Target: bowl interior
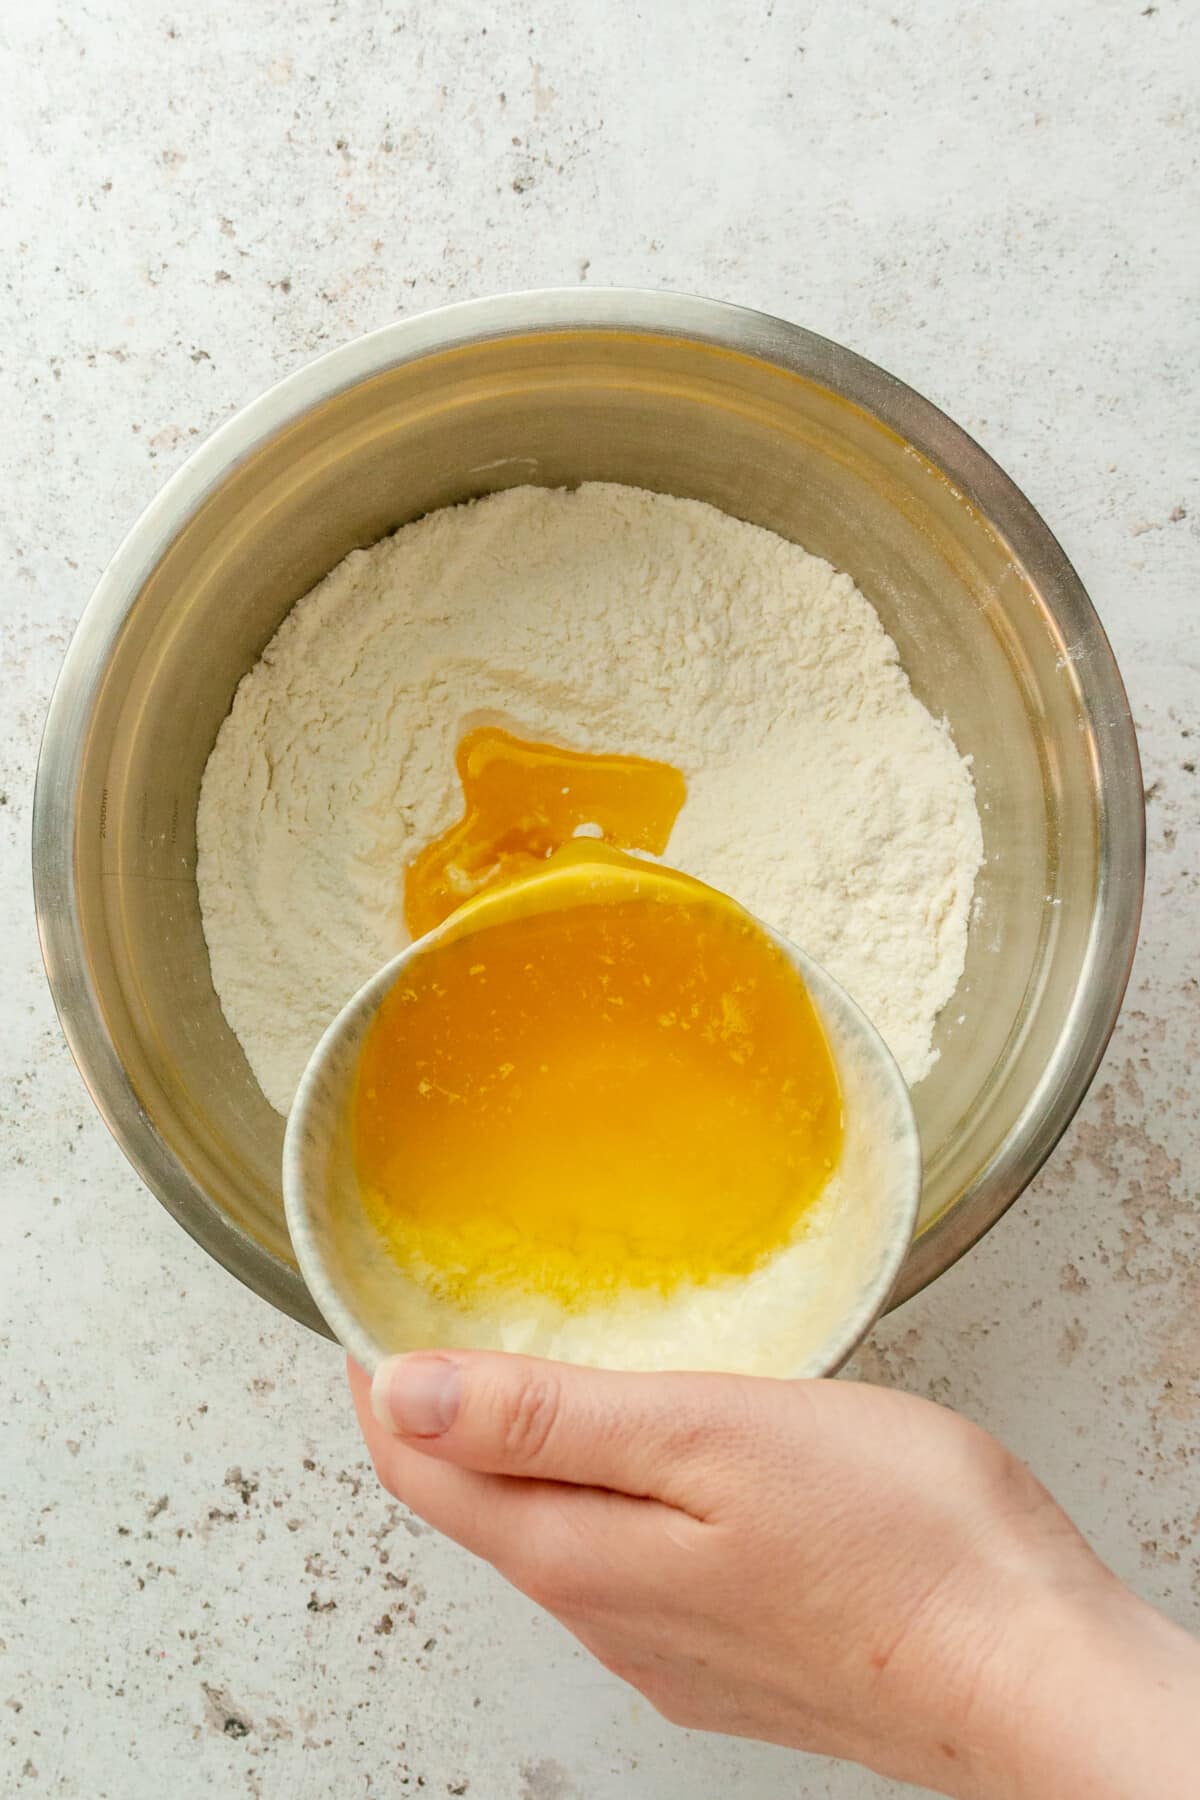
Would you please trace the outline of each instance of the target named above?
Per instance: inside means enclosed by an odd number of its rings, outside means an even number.
[[[1084,698],[1088,666],[1055,619],[1088,604],[1062,557],[1035,581],[1014,538],[990,526],[976,493],[938,467],[935,413],[922,448],[887,424],[889,382],[877,370],[878,406],[857,405],[824,380],[693,337],[638,331],[564,329],[510,334],[421,355],[367,374],[271,431],[201,495],[182,526],[165,505],[140,523],[135,591],[86,619],[70,655],[99,671],[58,698],[52,723],[73,748],[39,794],[47,837],[58,823],[71,852],[61,887],[40,883],[42,912],[75,906],[88,1006],[104,1023],[87,1052],[74,1042],[99,1103],[153,1186],[194,1234],[276,1304],[319,1325],[291,1254],[279,1186],[283,1122],[265,1101],[220,1010],[210,976],[195,887],[195,818],[201,771],[236,687],[294,602],[346,554],[433,508],[519,483],[624,482],[703,500],[797,541],[852,575],[896,641],[915,690],[972,759],[985,846],[966,972],[937,1029],[938,1064],[914,1095],[926,1163],[920,1232],[898,1291],[910,1291],[979,1234],[1030,1174],[1013,1157],[1045,1154],[1065,1120],[1054,1112],[1080,1054],[1069,1031],[1098,979],[1120,988],[1126,970],[1097,971],[1096,921],[1110,793],[1100,766],[1129,721],[1114,671],[1112,717],[1098,717]],[[71,1028],[54,928],[45,933],[49,971]],[[114,566],[108,584],[132,585],[128,569]],[[1042,548],[1057,549],[1026,507]],[[1094,620],[1095,655],[1109,654]]]

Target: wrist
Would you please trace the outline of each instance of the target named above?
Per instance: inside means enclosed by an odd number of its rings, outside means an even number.
[[[1029,1598],[1018,1612],[1002,1651],[982,1677],[959,1755],[964,1779],[957,1785],[943,1773],[942,1786],[958,1800],[1060,1800],[1064,1794],[1086,1794],[1092,1800],[1185,1800],[1194,1793],[1200,1746],[1200,1644],[1132,1594],[1098,1563],[1093,1578],[1068,1591],[1047,1591]]]

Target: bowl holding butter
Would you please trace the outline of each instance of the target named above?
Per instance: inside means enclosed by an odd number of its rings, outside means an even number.
[[[483,889],[401,953],[354,997],[323,1037],[301,1080],[284,1141],[283,1177],[288,1223],[306,1281],[333,1332],[366,1368],[393,1351],[450,1345],[500,1348],[623,1369],[703,1368],[792,1376],[829,1374],[852,1350],[885,1304],[911,1239],[920,1197],[921,1155],[910,1095],[897,1066],[866,1016],[824,971],[726,897],[679,872],[584,839],[551,854],[541,868]]]

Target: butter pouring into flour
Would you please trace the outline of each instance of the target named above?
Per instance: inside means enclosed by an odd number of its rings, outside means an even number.
[[[970,773],[946,729],[913,696],[895,646],[852,580],[792,543],[699,503],[606,483],[570,491],[525,487],[432,514],[344,561],[294,607],[238,690],[204,772],[198,815],[198,886],[216,993],[268,1101],[284,1113],[319,1035],[351,994],[404,943],[403,871],[460,813],[454,754],[465,729],[483,720],[508,723],[524,736],[667,762],[686,776],[688,797],[670,835],[669,861],[734,897],[828,968],[873,1019],[912,1084],[932,1067],[932,1027],[963,972],[971,897],[983,850]]]
[[[526,741],[496,727],[483,726],[467,733],[457,748],[456,762],[463,789],[463,816],[417,854],[406,870],[404,905],[406,923],[414,938],[432,930],[473,895],[531,872],[575,838],[590,836],[622,849],[660,855],[665,850],[687,788],[681,773],[667,764],[605,752],[585,752]]]

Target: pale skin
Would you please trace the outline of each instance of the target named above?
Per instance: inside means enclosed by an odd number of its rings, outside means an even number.
[[[1200,1645],[1121,1586],[1027,1469],[988,1435],[951,1412],[911,1396],[844,1381],[787,1382],[713,1375],[614,1374],[498,1354],[449,1351],[389,1359],[373,1382],[349,1365],[357,1415],[382,1484],[426,1521],[494,1565],[673,1722],[840,1757],[962,1800],[1183,1800],[1200,1792]]]

